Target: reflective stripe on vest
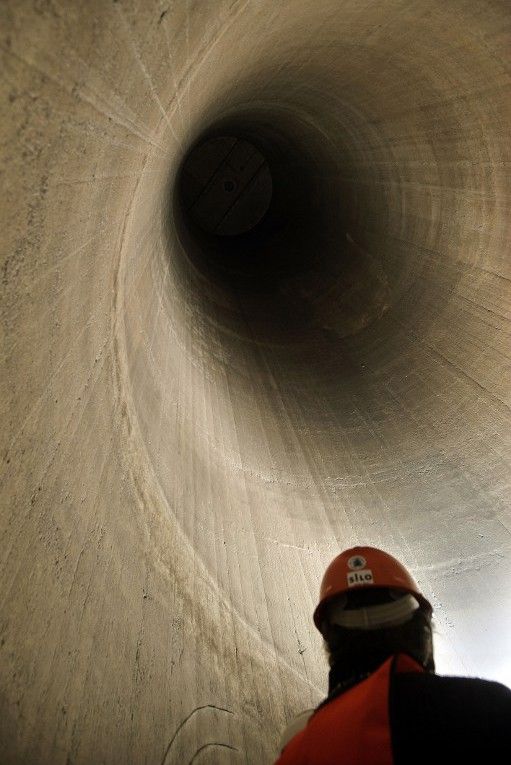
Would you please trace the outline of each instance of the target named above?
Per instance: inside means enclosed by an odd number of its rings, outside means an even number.
[[[277,765],[385,765],[392,765],[393,760],[389,714],[389,691],[392,672],[424,672],[423,667],[406,654],[400,654],[390,658],[366,679],[320,708],[311,718],[306,727],[289,742],[278,761]]]

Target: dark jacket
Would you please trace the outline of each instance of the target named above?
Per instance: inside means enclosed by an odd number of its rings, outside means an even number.
[[[441,676],[426,672],[408,656],[400,655],[401,666],[397,666],[398,657],[389,660],[375,672],[353,685],[338,686],[316,711],[307,724],[286,746],[278,761],[279,765],[321,765],[328,764],[351,765],[440,765],[444,763],[451,765],[475,763],[482,765],[488,761],[507,762],[511,756],[511,691],[499,683],[471,678]]]

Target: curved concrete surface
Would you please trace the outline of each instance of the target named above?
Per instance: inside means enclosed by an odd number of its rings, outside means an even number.
[[[258,763],[272,761],[281,729],[295,713],[321,699],[327,681],[323,654],[311,618],[323,567],[340,548],[359,542],[382,546],[406,562],[435,606],[438,670],[511,681],[510,384],[509,3],[497,0],[226,0],[132,1],[13,0],[2,4],[2,342],[2,532],[0,760],[4,763]],[[236,251],[225,269],[181,221],[173,183],[188,148],[212,126],[239,130],[268,149],[287,210],[286,223],[264,241],[263,251]]]

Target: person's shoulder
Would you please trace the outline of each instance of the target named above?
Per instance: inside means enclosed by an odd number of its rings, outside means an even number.
[[[430,763],[438,760],[438,752],[442,752],[442,762],[478,762],[484,759],[497,757],[499,752],[511,750],[511,690],[499,682],[473,677],[449,676],[430,673],[403,673],[395,677],[396,683],[391,698],[390,708],[393,744],[396,752],[396,763]],[[418,740],[422,742],[420,753],[416,752]]]
[[[502,713],[508,715],[511,722],[511,689],[499,682],[476,677],[450,676],[432,673],[399,675],[398,688],[398,694],[407,697],[420,695],[423,703],[432,705],[445,707],[451,715],[456,715],[456,709],[468,718],[471,711],[475,714],[482,714],[486,718],[497,711],[502,718]]]
[[[497,681],[476,677],[454,676],[443,675],[432,673],[427,673],[420,676],[426,681],[424,682],[444,688],[452,688],[458,691],[465,689],[471,691],[493,695],[497,695],[503,698],[509,698],[511,701],[511,689],[505,685]]]
[[[314,709],[308,709],[296,716],[288,725],[282,734],[279,745],[279,751],[282,751],[285,747],[298,733],[304,729],[314,712]]]

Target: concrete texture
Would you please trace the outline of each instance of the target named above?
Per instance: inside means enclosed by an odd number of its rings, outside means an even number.
[[[223,0],[133,1],[9,0],[0,4],[2,51],[2,253],[0,753],[1,763],[270,763],[283,725],[297,712],[319,701],[327,685],[324,658],[311,618],[323,568],[339,549],[357,542],[380,545],[406,562],[436,608],[438,670],[511,681],[510,380],[509,4],[503,0]],[[169,219],[168,192],[186,149],[210,124],[244,113],[246,121],[295,145],[296,177],[309,177],[308,214],[297,220],[298,236],[271,240],[270,256],[288,258],[279,278],[236,287],[198,263],[176,217]]]

